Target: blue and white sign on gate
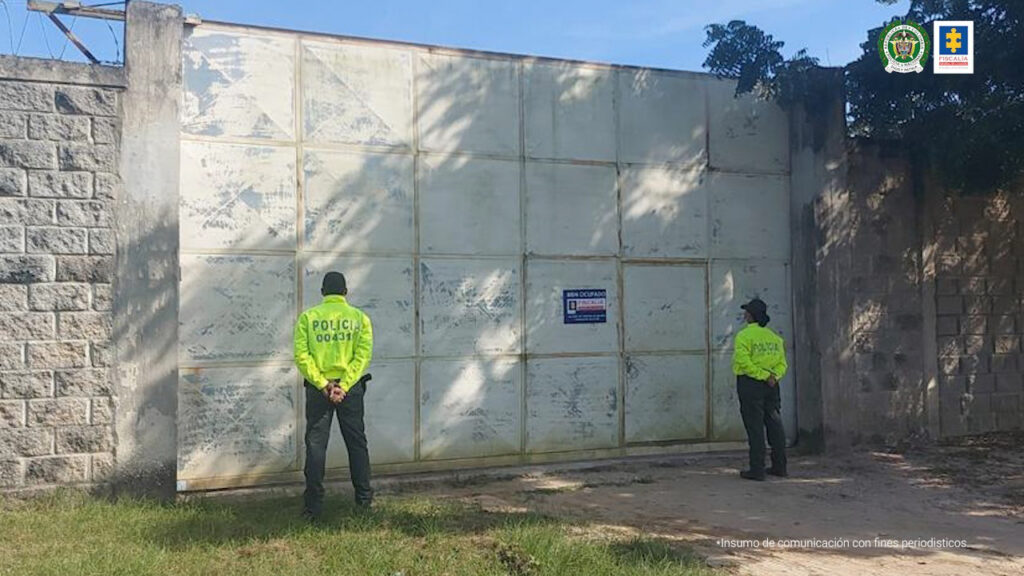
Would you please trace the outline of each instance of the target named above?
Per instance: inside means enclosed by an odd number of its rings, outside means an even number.
[[[563,290],[563,302],[564,324],[601,323],[607,323],[607,298],[605,289],[575,289],[573,290]]]

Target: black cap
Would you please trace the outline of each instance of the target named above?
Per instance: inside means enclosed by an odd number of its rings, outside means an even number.
[[[347,294],[347,285],[345,277],[342,273],[333,271],[328,273],[324,276],[321,293],[325,296],[330,295],[341,295],[343,296]]]
[[[750,313],[753,318],[759,325],[764,326],[771,320],[767,313],[767,306],[764,301],[758,298],[754,298],[749,302],[741,306],[742,309]]]

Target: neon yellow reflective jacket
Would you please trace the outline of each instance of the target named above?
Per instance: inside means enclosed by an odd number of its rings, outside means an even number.
[[[342,388],[347,392],[365,372],[371,360],[373,343],[372,328],[369,317],[359,309],[348,304],[345,298],[339,295],[329,295],[324,298],[321,304],[305,311],[299,316],[294,332],[294,356],[297,367],[305,379],[319,389],[323,389],[330,380],[338,380]]]
[[[767,380],[770,374],[774,374],[777,380],[781,380],[788,368],[785,356],[784,340],[767,327],[762,327],[755,323],[750,323],[736,335],[732,362],[733,372],[737,376],[743,375],[762,381]]]

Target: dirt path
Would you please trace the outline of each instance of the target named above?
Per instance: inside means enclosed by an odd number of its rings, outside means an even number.
[[[539,472],[514,479],[457,487],[438,487],[428,490],[439,495],[469,499],[490,510],[528,510],[587,520],[595,524],[594,536],[639,533],[686,543],[708,557],[710,562],[741,574],[772,575],[941,575],[984,574],[1018,576],[1024,571],[1024,441],[1019,435],[954,445],[917,448],[900,453],[882,452],[849,454],[841,457],[801,457],[791,460],[791,477],[759,483],[741,480],[737,474],[744,455],[696,457],[615,466],[595,471],[561,473]],[[832,540],[842,548],[807,547],[804,541],[783,549],[724,548],[719,540],[755,540],[763,544],[764,540]],[[965,541],[966,547],[899,549],[896,541],[933,539]],[[870,548],[852,548],[856,542],[870,541]]]

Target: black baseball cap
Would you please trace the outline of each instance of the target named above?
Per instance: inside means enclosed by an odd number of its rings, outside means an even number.
[[[740,307],[742,309],[750,313],[758,324],[763,326],[769,322],[770,318],[767,313],[767,304],[759,298],[755,298]]]
[[[332,271],[327,273],[324,277],[321,291],[323,295],[347,295],[347,285],[346,280],[343,274],[339,272]]]

